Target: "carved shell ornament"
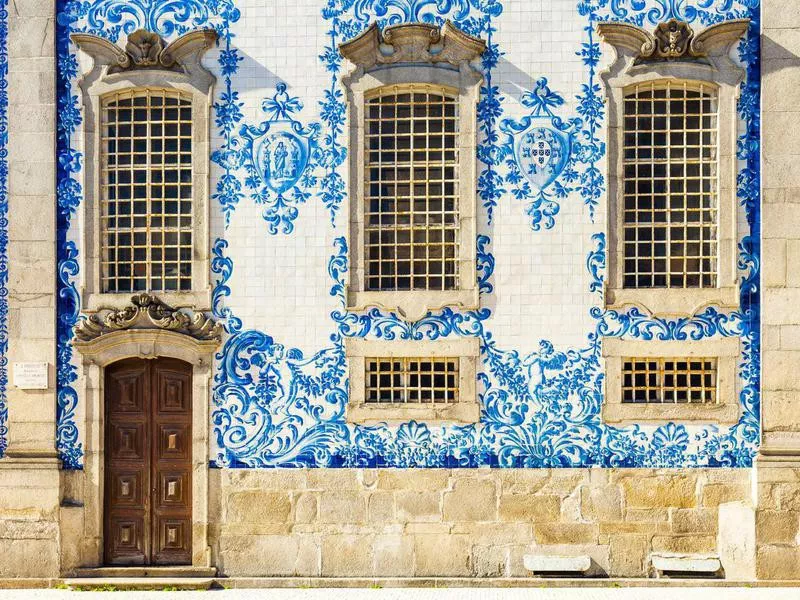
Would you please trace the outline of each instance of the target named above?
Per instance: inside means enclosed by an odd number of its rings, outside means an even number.
[[[138,68],[159,66],[170,67],[175,63],[164,51],[165,47],[163,41],[158,34],[141,29],[130,34],[126,44],[125,50],[133,66]]]
[[[95,313],[78,322],[74,328],[75,337],[81,342],[89,342],[103,335],[118,331],[136,329],[161,329],[188,335],[198,340],[209,340],[220,341],[222,332],[222,326],[203,313],[187,309],[175,309],[151,294],[142,293],[132,296],[130,305],[122,309],[102,308]]]
[[[635,55],[635,64],[662,61],[703,61],[708,58],[726,53],[730,45],[740,39],[747,31],[750,19],[738,19],[717,23],[696,34],[688,23],[673,18],[657,25],[653,33],[631,24],[606,22],[598,24],[598,31],[603,38],[613,45],[625,48]]]

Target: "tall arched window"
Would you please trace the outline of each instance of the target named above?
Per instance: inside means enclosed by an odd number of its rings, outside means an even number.
[[[712,304],[721,311],[738,308],[736,167],[737,93],[745,71],[731,59],[733,46],[749,28],[747,19],[715,24],[696,34],[688,24],[673,19],[659,24],[653,34],[629,23],[599,23],[598,33],[614,48],[614,59],[602,76],[608,101],[608,270],[604,292],[607,309],[625,311],[633,307],[645,314],[686,320]],[[612,423],[630,423],[704,420],[719,423],[736,423],[740,412],[736,363],[741,351],[738,337],[694,337],[690,340],[648,339],[606,337],[601,341],[605,365],[603,420]]]
[[[448,22],[442,26],[414,23],[387,26],[382,32],[376,24],[339,47],[343,55],[356,67],[342,79],[347,91],[350,141],[350,278],[347,290],[348,309],[356,310],[375,306],[394,311],[409,320],[418,320],[429,311],[447,307],[477,308],[479,301],[476,272],[477,106],[482,78],[474,63],[486,47],[482,40],[471,37]]]
[[[457,91],[436,85],[413,84],[402,86],[386,86],[370,92],[366,98],[365,146],[366,152],[364,218],[366,254],[366,290],[452,290],[458,287],[459,202],[458,189],[458,149],[459,117]]]
[[[193,238],[192,191],[192,115],[191,100],[177,90],[146,89],[115,92],[102,99],[101,152],[101,278],[103,292],[168,291],[188,291],[192,289],[192,248]]]
[[[168,44],[153,32],[140,30],[129,33],[124,49],[93,34],[73,33],[70,39],[94,60],[79,82],[84,110],[85,178],[81,248],[83,280],[81,309],[90,314],[103,307],[128,306],[132,293],[151,292],[171,306],[191,306],[199,310],[211,309],[209,206],[209,115],[215,77],[201,65],[202,56],[218,37],[214,30],[196,30],[181,35]]]
[[[624,267],[623,288],[714,288],[717,282],[718,162],[717,131],[717,94],[715,85],[682,81],[664,80],[637,84],[626,89],[624,100],[623,182],[623,227]]]

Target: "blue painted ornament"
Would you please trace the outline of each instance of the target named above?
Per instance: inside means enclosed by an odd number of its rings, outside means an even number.
[[[542,192],[555,181],[565,168],[571,156],[574,136],[581,124],[580,119],[573,119],[565,123],[551,111],[553,107],[563,104],[563,99],[548,88],[546,78],[539,78],[534,90],[524,95],[522,99],[523,105],[533,108],[532,113],[519,121],[504,119],[500,126],[501,130],[512,138],[514,156],[519,170],[538,192]]]

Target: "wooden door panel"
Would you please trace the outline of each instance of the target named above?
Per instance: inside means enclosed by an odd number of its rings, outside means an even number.
[[[167,365],[159,368],[157,376],[158,392],[158,411],[160,415],[165,416],[171,414],[175,414],[182,417],[186,415],[189,409],[190,396],[188,392],[191,385],[190,377],[187,381],[186,373],[172,372]]]
[[[150,485],[149,452],[149,372],[146,362],[138,360],[125,360],[106,368],[105,402],[106,410],[105,439],[105,463],[104,537],[105,559],[108,564],[120,565],[129,564],[146,564],[149,556],[150,535],[149,524],[149,489]]]
[[[189,474],[185,472],[166,472],[162,470],[159,474],[158,499],[158,503],[157,508],[162,509],[181,508],[185,506],[188,501],[189,487]]]
[[[159,459],[167,461],[185,461],[190,459],[190,454],[189,441],[187,437],[188,432],[185,424],[176,423],[158,424],[157,438],[160,442]]]
[[[155,533],[154,537],[155,543],[153,564],[191,564],[186,559],[187,555],[191,558],[191,526],[190,519],[158,516],[155,522]]]
[[[114,376],[112,380],[112,401],[108,406],[109,414],[128,413],[146,415],[146,403],[148,382],[144,376],[146,365],[127,364],[128,361],[121,361],[126,364],[122,364],[114,370]]]
[[[110,563],[124,565],[140,565],[147,564],[144,544],[146,527],[144,515],[128,517],[116,515],[112,522],[112,527],[110,535],[106,534],[106,554],[111,557]]]
[[[110,429],[111,443],[108,449],[111,460],[120,461],[128,460],[141,462],[147,460],[146,437],[146,433],[147,423],[143,421],[139,423],[119,423],[117,418],[112,417],[107,425]]]
[[[142,507],[145,501],[144,496],[145,491],[143,487],[142,476],[141,472],[137,471],[127,472],[121,469],[114,473],[111,489],[112,498],[111,499],[115,507],[122,508],[133,508]]]
[[[154,401],[153,431],[154,435],[153,454],[153,525],[152,538],[154,542],[153,559],[156,564],[191,564],[191,372],[183,362],[171,359],[160,359],[154,366],[153,379]]]
[[[163,358],[151,361],[127,359],[106,368],[106,441],[104,537],[105,559],[108,564],[121,565],[160,564],[191,564],[191,366],[181,361]]]

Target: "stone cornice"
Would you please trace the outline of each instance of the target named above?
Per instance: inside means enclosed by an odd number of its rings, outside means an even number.
[[[711,26],[696,34],[687,23],[672,19],[658,25],[653,33],[631,24],[606,22],[599,23],[597,29],[600,36],[620,52],[633,55],[636,64],[664,61],[695,61],[705,59],[709,57],[726,55],[734,44],[746,34],[750,19],[739,19],[722,22]]]
[[[448,20],[440,27],[425,23],[407,23],[389,26],[381,30],[374,22],[364,33],[338,46],[342,55],[358,67],[365,69],[382,64],[411,63],[448,63],[458,67],[479,57],[487,47],[485,41],[464,33]]]
[[[166,45],[158,34],[141,29],[130,33],[124,50],[115,44],[99,36],[83,33],[74,33],[69,37],[78,47],[92,57],[97,65],[108,66],[108,74],[139,69],[159,69],[190,73],[207,49],[211,47],[217,38],[217,33],[212,29],[204,29],[188,32]]]
[[[74,335],[79,342],[90,342],[102,336],[116,331],[136,329],[145,329],[166,330],[186,335],[200,341],[220,341],[222,332],[222,326],[203,313],[187,309],[175,309],[151,294],[142,293],[132,296],[130,305],[122,309],[104,308],[82,320],[74,328]]]

